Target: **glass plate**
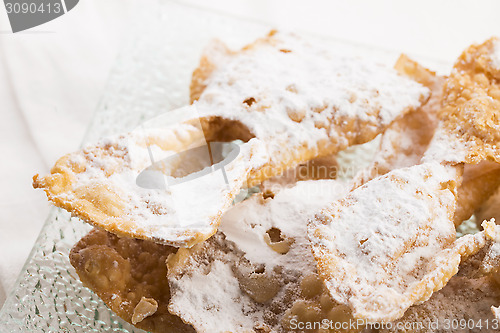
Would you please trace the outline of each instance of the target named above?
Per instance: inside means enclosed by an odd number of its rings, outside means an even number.
[[[103,136],[133,129],[140,123],[155,116],[189,103],[189,83],[192,70],[196,67],[202,48],[213,38],[219,38],[233,48],[237,48],[268,32],[272,26],[265,23],[247,20],[176,2],[163,0],[149,7],[132,26],[132,33],[110,75],[108,84],[83,143],[94,141]],[[72,246],[91,229],[88,225],[64,211],[53,208],[15,285],[0,312],[0,332],[143,332],[120,319],[91,291],[82,285],[68,259],[68,254]],[[311,36],[333,45],[339,53],[368,55],[392,64],[399,54],[337,40],[322,36]],[[448,69],[450,65],[437,61],[416,58],[435,69]],[[340,158],[343,164],[351,164],[354,154],[345,151]],[[371,154],[361,154],[368,160]],[[363,166],[356,160],[357,167]]]

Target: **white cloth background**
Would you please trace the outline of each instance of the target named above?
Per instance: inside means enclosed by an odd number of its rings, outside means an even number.
[[[23,33],[11,34],[5,9],[0,4],[0,185],[0,306],[28,255],[50,208],[42,191],[33,191],[30,178],[36,173],[45,173],[59,156],[78,148],[103,90],[108,74],[127,32],[128,24],[140,6],[146,6],[156,0],[80,0],[79,4],[67,14],[53,21]],[[269,22],[278,27],[305,30],[365,44],[449,62],[456,57],[464,47],[473,42],[479,42],[493,35],[500,35],[500,2],[495,0],[469,1],[433,1],[364,0],[348,1],[213,0],[209,3],[201,0],[184,0],[191,5],[208,6],[219,11]]]

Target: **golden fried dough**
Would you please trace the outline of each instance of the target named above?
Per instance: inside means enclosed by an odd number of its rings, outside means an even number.
[[[431,145],[431,149],[426,154],[427,159],[441,160],[453,163],[470,163],[475,164],[485,160],[500,162],[500,53],[500,40],[495,37],[479,45],[472,45],[463,52],[455,64],[452,72],[446,80],[444,90],[443,106],[439,113],[440,125]]]
[[[425,164],[394,170],[367,183],[351,192],[342,200],[334,202],[310,220],[309,235],[320,275],[324,280],[334,300],[351,308],[354,317],[372,322],[381,321],[391,321],[401,317],[410,306],[428,299],[434,291],[440,290],[457,271],[463,246],[455,243],[455,230],[453,221],[456,199],[456,188],[461,179],[460,168],[434,163]]]
[[[336,56],[320,43],[313,43],[291,34],[274,32],[237,52],[225,51],[221,45],[218,52],[225,61],[215,61],[216,56],[204,58],[195,74],[192,95],[198,101],[178,112],[183,120],[172,124],[168,128],[142,129],[129,134],[105,139],[78,152],[62,157],[46,177],[34,176],[34,188],[43,188],[52,202],[96,226],[119,235],[151,240],[169,245],[189,247],[206,239],[215,233],[222,215],[229,207],[241,188],[254,186],[267,179],[314,158],[331,155],[350,145],[367,142],[386,129],[393,121],[409,111],[419,107],[428,97],[428,89],[394,70],[368,60]],[[182,151],[204,145],[205,142],[238,140],[243,141],[217,164],[208,164],[196,172],[185,167]],[[164,182],[165,188],[137,186],[138,177],[147,171]],[[206,154],[210,154],[210,147],[205,147]]]
[[[400,73],[407,76],[429,88],[431,92],[431,97],[424,105],[417,109],[406,114],[401,118],[393,122],[386,131],[382,134],[378,151],[370,166],[357,174],[353,180],[353,188],[359,187],[371,179],[384,174],[392,170],[419,164],[433,136],[438,123],[437,114],[441,106],[441,101],[443,93],[444,78],[418,64],[418,63],[410,59],[405,55],[401,55],[395,65],[395,69]]]
[[[488,221],[484,221],[481,225],[485,230],[472,236],[469,235],[465,237],[474,237],[475,242],[480,250],[472,254],[465,258],[463,258],[460,267],[459,275],[474,279],[492,274],[498,272],[500,265],[500,227],[496,226],[493,220]],[[499,277],[497,274],[495,277]]]
[[[352,319],[349,308],[333,302],[316,272],[315,262],[306,236],[306,219],[312,212],[328,202],[328,198],[342,195],[347,187],[338,181],[324,180],[299,182],[293,187],[284,189],[265,199],[258,194],[235,206],[225,214],[218,233],[208,240],[189,249],[181,249],[168,259],[168,273],[172,294],[169,310],[194,326],[198,332],[327,332],[318,328],[307,330],[300,326],[327,319],[337,322]],[[359,332],[362,327],[353,331],[345,330],[341,332]]]
[[[190,101],[192,103],[199,99],[203,91],[206,87],[208,79],[215,69],[222,65],[224,61],[234,54],[222,41],[216,39],[210,42],[210,44],[205,48],[200,60],[199,66],[193,71],[190,87]]]
[[[397,332],[414,333],[439,333],[460,332],[464,333],[497,332],[500,328],[500,324],[496,321],[491,309],[495,305],[500,305],[500,288],[497,282],[491,277],[486,277],[475,279],[471,279],[464,277],[454,276],[443,289],[436,293],[425,303],[411,307],[401,319],[390,324],[392,326],[377,331],[381,333]]]
[[[443,289],[433,294],[431,298],[422,304],[411,306],[401,319],[391,323],[386,328],[379,330],[380,333],[397,332],[414,332],[433,333],[456,332],[496,332],[500,327],[500,322],[496,321],[491,307],[500,306],[500,281],[498,273],[500,261],[500,229],[492,222],[484,222],[485,231],[477,234],[464,236],[468,238],[465,243],[474,244],[474,251],[469,251],[469,256],[462,256],[462,261],[458,274],[450,279]]]
[[[194,332],[193,328],[183,322],[176,316],[169,313],[167,309],[170,298],[170,289],[168,283],[166,266],[165,262],[168,255],[176,252],[176,248],[145,241],[127,238],[120,238],[110,233],[98,229],[94,229],[74,246],[70,254],[70,261],[75,268],[83,284],[95,292],[115,313],[126,321],[142,329],[153,332],[168,332],[177,333]]]
[[[455,212],[454,222],[456,227],[464,221],[470,218],[476,210],[478,210],[493,194],[500,185],[500,164],[492,162],[484,161],[476,165],[466,165],[464,169],[463,181],[461,185],[458,189],[458,193],[457,208]],[[477,220],[478,227],[486,219],[490,219],[492,216],[486,218]]]

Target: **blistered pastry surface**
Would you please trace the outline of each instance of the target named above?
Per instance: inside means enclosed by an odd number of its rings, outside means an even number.
[[[493,38],[480,45],[473,45],[466,49],[458,59],[451,74],[446,80],[444,92],[443,107],[439,114],[440,122],[438,132],[431,145],[432,149],[427,154],[427,159],[444,160],[455,163],[478,163],[483,160],[491,160],[500,161],[500,152],[498,147],[500,128],[500,70],[498,64],[498,50],[500,42],[499,38]]]
[[[455,229],[452,221],[455,208],[455,190],[459,176],[453,167],[445,167],[435,162],[392,171],[354,190],[341,200],[333,203],[310,222],[309,233],[319,272],[335,300],[350,307],[355,317],[373,321],[389,321],[401,317],[406,309],[414,303],[424,301],[436,290],[440,289],[457,271],[460,258],[456,250],[451,250],[455,237]]]
[[[155,332],[175,333],[194,332],[193,328],[185,324],[177,317],[169,313],[167,309],[170,298],[170,289],[168,283],[165,261],[170,254],[174,253],[177,249],[169,246],[156,244],[152,242],[126,238],[120,238],[110,233],[98,229],[94,229],[74,246],[70,254],[70,260],[84,285],[91,289],[117,314],[125,320],[144,330]]]

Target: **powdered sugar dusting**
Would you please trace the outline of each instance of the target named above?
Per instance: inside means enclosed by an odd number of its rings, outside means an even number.
[[[236,205],[224,215],[218,234],[203,244],[200,250],[193,249],[184,274],[179,275],[174,272],[179,268],[174,265],[169,275],[172,287],[172,297],[170,309],[184,320],[190,323],[200,332],[250,332],[256,327],[271,327],[278,324],[289,304],[299,297],[295,295],[292,299],[287,298],[290,292],[295,293],[302,278],[316,273],[315,262],[306,236],[307,218],[330,201],[342,196],[347,188],[345,183],[332,180],[298,182],[294,187],[285,189],[275,195],[273,199],[264,199],[259,195],[255,195],[249,199]],[[246,271],[258,270],[264,273],[255,288],[265,290],[274,295],[271,299],[264,301],[261,295],[256,296],[246,289],[252,287],[246,285]],[[284,242],[289,246],[286,252],[277,252],[266,239],[267,231],[272,228],[279,229]],[[280,309],[277,313],[277,323],[269,318],[270,309],[279,305]]]
[[[276,266],[303,268],[311,272],[311,266],[314,262],[306,236],[307,230],[307,219],[320,209],[328,205],[331,201],[341,197],[346,191],[346,185],[341,181],[320,180],[298,182],[295,186],[278,193],[273,199],[262,202],[255,197],[233,208],[224,215],[220,228],[221,232],[225,234],[227,240],[234,242],[238,247],[252,263],[261,263],[272,269]],[[265,243],[266,231],[272,228],[277,228],[281,230],[283,237],[293,239],[293,245],[288,253],[284,255],[278,253]]]
[[[311,43],[295,35],[276,33],[237,52],[229,52],[225,60],[217,59],[219,67],[215,68],[204,84],[206,85],[197,102],[179,112],[184,123],[176,123],[168,129],[146,129],[142,132],[105,139],[96,145],[70,156],[72,166],[68,168],[63,157],[59,162],[70,182],[63,192],[55,186],[50,194],[53,201],[87,220],[109,231],[129,236],[149,239],[177,246],[189,246],[205,239],[215,232],[221,216],[229,207],[234,197],[249,178],[256,177],[260,181],[260,170],[267,166],[270,171],[292,167],[311,158],[336,152],[350,145],[370,141],[395,119],[410,109],[418,107],[428,94],[428,89],[413,81],[397,74],[395,70],[375,63],[369,60],[335,56],[320,44]],[[238,157],[225,167],[227,182],[222,173],[216,172],[163,189],[146,189],[136,185],[137,176],[147,167],[153,156],[156,162],[189,146],[196,135],[202,140],[203,132],[184,121],[200,122],[199,116],[206,122],[215,119],[234,120],[246,127],[254,137],[242,145]],[[161,172],[168,178],[170,172],[180,160],[174,158]],[[171,141],[180,143],[175,147],[163,147]],[[48,181],[59,182],[58,174]],[[77,172],[72,169],[84,169]]]
[[[460,138],[446,130],[441,124],[436,131],[429,145],[429,146],[422,159],[423,162],[438,161],[444,161],[452,163],[461,163],[466,160],[467,152],[468,154],[467,148]]]
[[[424,303],[413,307],[409,309],[403,318],[393,323],[392,329],[384,329],[379,333],[400,332],[396,327],[414,327],[416,322],[419,326],[416,331],[425,333],[452,332],[462,333],[473,332],[491,332],[496,331],[495,312],[498,320],[498,312],[491,311],[495,309],[493,305],[500,305],[500,294],[499,289],[493,279],[486,277],[478,279],[469,279],[462,277],[454,276],[442,290],[434,294],[431,299]],[[470,326],[457,324],[464,321],[465,317]],[[450,323],[457,323],[453,329]],[[475,323],[474,327],[471,323]]]
[[[428,89],[408,78],[401,76],[393,69],[374,62],[369,59],[337,56],[321,45],[309,42],[293,34],[276,33],[265,42],[261,41],[235,56],[229,57],[227,61],[213,72],[206,82],[207,86],[197,104],[202,115],[215,113],[225,118],[238,120],[245,124],[256,136],[268,142],[286,142],[289,149],[306,144],[311,149],[317,149],[318,140],[335,138],[342,146],[342,141],[347,139],[359,139],[370,133],[371,139],[405,111],[420,106],[422,101],[429,93]],[[352,128],[353,133],[342,133],[343,126],[347,129]],[[243,102],[249,99],[254,101],[250,104]],[[352,126],[352,122],[366,126]],[[273,149],[283,149],[278,144]]]
[[[196,327],[203,324],[201,332],[239,332],[244,331],[244,328],[253,327],[256,320],[262,320],[262,318],[254,313],[248,316],[242,315],[245,309],[251,310],[252,306],[250,298],[242,296],[238,280],[234,277],[230,266],[219,260],[215,260],[211,265],[210,271],[206,274],[193,274],[188,281],[179,282],[187,284],[183,287],[194,289],[186,289],[183,297],[176,297],[172,298],[171,303],[182,311],[182,318],[186,321],[192,323]]]
[[[267,157],[261,158],[267,152],[258,139],[253,139],[241,146],[239,156],[224,168],[226,177],[219,171],[209,173],[192,181],[187,181],[171,186],[167,186],[169,174],[158,173],[165,187],[161,189],[162,182],[156,179],[155,184],[156,188],[143,188],[136,183],[139,174],[154,161],[160,161],[165,158],[176,154],[177,150],[165,150],[155,144],[146,145],[144,140],[150,136],[169,140],[165,135],[168,131],[148,130],[145,137],[142,130],[128,135],[105,139],[99,146],[104,147],[108,146],[107,152],[92,147],[84,148],[81,154],[70,155],[71,162],[77,164],[87,160],[85,172],[75,174],[73,191],[64,195],[66,200],[74,200],[74,193],[98,191],[101,196],[105,190],[109,199],[106,208],[136,223],[135,231],[161,241],[170,241],[176,238],[182,241],[183,237],[187,239],[190,235],[183,235],[188,228],[192,233],[199,232],[209,235],[213,227],[209,221],[219,214],[221,207],[230,207],[232,199],[228,195],[232,189],[241,187],[246,175],[251,168],[257,167],[262,160],[267,161]],[[104,189],[98,180],[106,179]],[[120,202],[126,202],[127,206],[122,206]],[[207,221],[198,225],[199,221]],[[229,186],[225,185],[227,178]],[[197,202],[196,206],[190,203]],[[110,174],[110,170],[116,171]],[[93,194],[83,194],[88,196]]]
[[[456,271],[460,257],[447,250],[455,238],[455,229],[451,219],[455,208],[455,197],[452,191],[445,185],[457,178],[455,169],[433,162],[393,171],[370,182],[348,194],[345,198],[322,211],[311,223],[309,234],[313,245],[314,254],[319,263],[318,268],[324,278],[333,298],[340,303],[351,305],[355,317],[377,321],[382,320],[392,320],[401,316],[407,308],[415,302],[422,301],[429,297],[433,290],[443,286],[432,277],[434,273],[428,268],[442,265],[440,279],[450,278]],[[430,284],[425,289],[420,286],[425,281]]]

